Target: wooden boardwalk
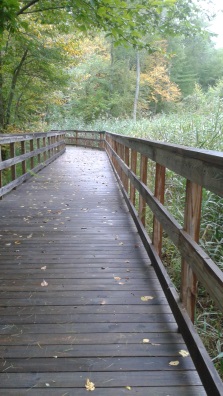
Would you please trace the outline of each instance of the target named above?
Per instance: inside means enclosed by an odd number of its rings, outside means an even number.
[[[116,396],[127,395],[150,396],[201,396],[206,395],[190,357],[182,357],[178,351],[187,350],[161,288],[123,200],[105,152],[68,147],[66,153],[23,185],[5,197],[0,203],[0,338],[0,395],[77,396],[88,394],[85,386],[87,379],[95,384],[94,396]],[[169,364],[177,360],[179,365]]]

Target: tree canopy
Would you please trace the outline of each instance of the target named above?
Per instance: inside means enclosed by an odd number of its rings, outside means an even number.
[[[0,32],[7,31],[16,31],[22,26],[27,28],[27,21],[25,17],[29,15],[35,15],[37,21],[44,24],[57,24],[66,29],[67,22],[74,23],[76,28],[82,31],[88,31],[93,28],[103,29],[108,35],[112,35],[117,43],[130,42],[135,46],[145,45],[145,35],[154,34],[157,29],[160,34],[175,34],[179,31],[193,34],[194,31],[198,29],[197,17],[198,9],[191,0],[94,0],[53,0],[33,0],[29,1],[11,0],[2,0],[0,20]]]
[[[0,127],[2,131],[17,118],[21,120],[30,118],[37,114],[41,113],[41,108],[47,108],[43,104],[49,91],[54,85],[54,92],[66,85],[70,77],[68,69],[73,65],[75,66],[82,51],[78,42],[85,33],[94,36],[101,31],[111,40],[113,46],[119,46],[123,49],[126,45],[138,51],[144,48],[149,53],[154,53],[159,47],[159,38],[180,34],[193,36],[196,32],[202,32],[202,24],[199,19],[200,11],[192,0],[53,0],[1,0],[0,7]],[[166,70],[163,66],[160,70],[163,80],[163,86],[169,82],[164,77]],[[156,93],[158,98],[163,91],[160,86]],[[151,78],[144,81],[145,85],[152,82]],[[47,103],[56,99],[54,93]],[[108,97],[111,92],[111,87],[107,89]]]

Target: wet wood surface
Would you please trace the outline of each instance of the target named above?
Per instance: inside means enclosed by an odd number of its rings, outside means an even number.
[[[87,379],[95,384],[94,395],[101,396],[131,395],[146,396],[162,395],[201,396],[206,395],[190,357],[182,357],[179,352],[187,350],[172,313],[125,204],[105,152],[68,146],[66,153],[16,190],[7,195],[0,203],[0,392],[3,396],[15,395],[50,396],[87,395],[85,386]]]

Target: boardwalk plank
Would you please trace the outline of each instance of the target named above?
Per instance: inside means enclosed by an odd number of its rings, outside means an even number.
[[[0,204],[0,394],[5,396],[29,394],[33,396],[64,396],[70,395],[81,396],[86,394],[85,384],[87,377],[96,384],[95,396],[109,396],[130,394],[129,385],[132,395],[145,396],[199,396],[206,395],[190,357],[182,358],[178,352],[182,349],[187,349],[163,293],[113,175],[104,152],[69,147],[65,154],[26,183],[10,193]],[[180,362],[177,366],[169,365],[171,360]],[[142,296],[150,296],[149,301],[142,301]],[[44,287],[40,284],[44,281],[48,282]]]

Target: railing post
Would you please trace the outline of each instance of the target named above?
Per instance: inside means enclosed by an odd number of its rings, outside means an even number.
[[[43,140],[43,147],[46,148],[46,137],[44,137]],[[46,151],[44,151],[43,156],[44,161],[46,161],[47,158]]]
[[[0,188],[1,188],[3,183],[2,176],[2,171],[0,168]],[[2,162],[2,157],[1,144],[0,147],[0,162]],[[4,199],[3,198],[1,194],[0,196],[0,200]]]
[[[130,152],[129,148],[125,146],[125,150],[124,148],[125,152],[124,154],[125,158],[125,164],[129,167],[130,158],[129,154]],[[129,191],[129,179],[127,175],[125,175],[124,186],[127,193],[128,195]]]
[[[120,143],[119,144],[119,156],[124,163],[124,145]],[[123,186],[125,186],[126,181],[126,177],[124,172],[121,167],[120,165],[120,176]]]
[[[52,144],[56,143],[55,142],[55,136],[52,136]],[[53,157],[55,153],[55,147],[53,147],[52,152]]]
[[[21,141],[21,154],[25,154],[26,152],[26,143],[25,141]],[[26,160],[22,161],[22,174],[25,174],[26,172]]]
[[[119,155],[119,145],[114,139],[113,142],[114,146],[113,148],[116,154]],[[115,168],[119,176],[119,165],[115,157],[114,165],[115,163]]]
[[[156,163],[156,167],[155,186],[155,191],[154,196],[158,199],[161,204],[164,204],[165,184],[165,175],[166,171],[165,167],[160,165],[161,164]],[[162,227],[160,223],[157,219],[155,215],[153,217],[153,244],[159,256],[161,257],[162,247]]]
[[[47,137],[47,158],[50,158],[50,151],[49,147],[50,143],[50,137]]]
[[[200,221],[201,217],[202,188],[201,186],[187,179],[186,190],[186,201],[185,208],[184,225],[184,229],[192,238],[195,242],[199,242]],[[187,310],[187,311],[193,323],[194,321],[196,300],[197,294],[197,279],[189,264],[184,260],[182,260],[181,279],[181,297],[183,304]]]
[[[100,141],[99,146],[102,150],[104,147],[104,140],[105,136],[104,132],[102,133],[100,133]]]
[[[34,151],[34,141],[32,138],[30,141],[30,152]],[[30,159],[30,163],[31,171],[34,167],[34,157],[31,157]]]
[[[137,164],[137,151],[131,149],[131,169],[134,174],[136,174]],[[135,196],[136,189],[132,183],[130,183],[130,199],[133,205],[135,206],[136,201]]]
[[[40,138],[37,138],[37,149],[41,148],[40,147]],[[38,165],[40,163],[41,159],[41,155],[39,154],[37,155],[38,161]]]
[[[16,179],[16,165],[12,165],[11,168],[11,179],[12,181]],[[13,158],[15,157],[15,143],[13,142],[14,143],[10,143],[10,157]]]
[[[141,154],[140,165],[140,179],[146,186],[147,184],[147,170],[148,158]],[[139,217],[143,225],[145,226],[146,222],[146,203],[140,194],[139,199]]]

